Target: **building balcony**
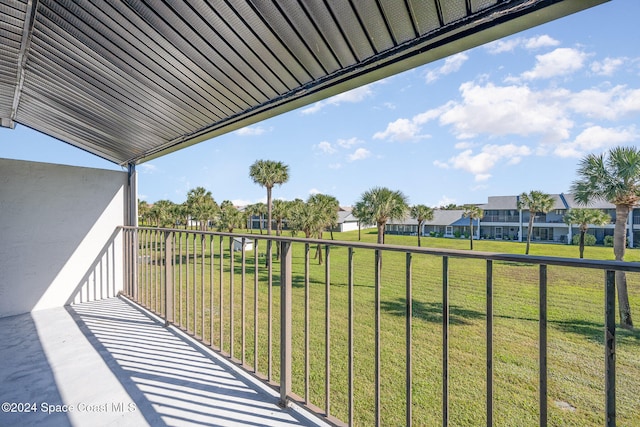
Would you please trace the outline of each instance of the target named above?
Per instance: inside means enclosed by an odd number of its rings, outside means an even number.
[[[640,265],[633,263],[541,257],[282,237],[121,226],[123,289],[119,296],[100,295],[100,275],[79,290],[72,305],[0,319],[4,348],[1,393],[6,402],[37,403],[37,413],[1,413],[0,425],[93,425],[109,423],[120,425],[478,425],[491,425],[507,416],[516,425],[583,423],[632,425],[640,412],[637,377],[624,375],[632,383],[616,389],[616,363],[619,372],[638,372],[636,334],[615,329],[615,271],[627,271],[631,281],[640,278]],[[593,297],[580,300],[594,316],[577,319],[565,306],[566,283],[580,282]]]

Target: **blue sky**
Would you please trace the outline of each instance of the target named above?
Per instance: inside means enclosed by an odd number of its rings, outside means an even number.
[[[451,203],[484,203],[490,195],[512,195],[536,189],[551,193],[568,192],[580,158],[591,152],[598,153],[617,145],[637,146],[640,139],[640,29],[636,22],[640,13],[639,0],[614,1],[406,72],[139,165],[139,197],[151,202],[166,198],[177,203],[184,201],[188,190],[200,186],[209,189],[218,203],[229,199],[240,205],[266,200],[264,189],[253,183],[248,175],[249,167],[257,159],[279,160],[290,166],[290,181],[274,190],[274,197],[291,200],[319,192],[336,196],[342,205],[353,205],[364,191],[379,185],[402,191],[412,204],[435,206]],[[34,160],[120,170],[120,167],[18,125],[15,130],[0,129],[0,157]]]

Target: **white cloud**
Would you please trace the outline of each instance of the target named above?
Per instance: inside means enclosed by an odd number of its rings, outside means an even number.
[[[328,168],[329,167],[331,169],[338,169],[342,168],[342,164],[338,163],[332,163],[334,164],[329,164]]]
[[[313,188],[308,191],[308,194],[313,195],[317,194],[321,194],[321,191],[315,188]]]
[[[536,63],[534,67],[531,71],[524,72],[520,77],[529,80],[548,78],[570,74],[582,68],[588,56],[587,54],[576,49],[570,48],[558,48],[549,53],[536,56]]]
[[[378,139],[396,141],[406,141],[431,137],[425,134],[420,134],[422,129],[421,125],[437,118],[453,106],[453,102],[449,102],[439,107],[416,115],[410,119],[404,118],[400,118],[393,122],[389,123],[384,131],[376,132],[373,136],[374,139]]]
[[[529,38],[523,38],[519,37],[499,40],[487,44],[485,47],[488,50],[490,54],[496,54],[514,51],[517,47],[522,47],[529,50],[533,50],[545,47],[559,46],[560,42],[547,35],[541,35]]]
[[[567,139],[573,125],[562,105],[562,101],[567,95],[566,91],[560,90],[554,90],[535,92],[528,87],[515,85],[507,86],[496,86],[491,83],[484,85],[478,85],[472,82],[467,82],[460,86],[462,98],[461,102],[451,102],[438,110],[440,124],[453,126],[454,132],[459,139],[467,139],[482,133],[492,135],[510,135],[529,136],[535,134],[543,135],[547,139]]]
[[[602,61],[595,61],[591,64],[590,68],[592,72],[598,75],[611,76],[620,66],[624,64],[625,60],[624,58],[611,58],[607,57]]]
[[[456,203],[456,199],[443,195],[440,199],[436,204],[436,206],[441,207],[446,206],[450,204],[454,204]]]
[[[446,162],[437,161],[433,163],[438,167],[459,169],[473,174],[477,182],[487,181],[491,176],[490,170],[494,168],[498,162],[503,161],[511,165],[519,163],[522,157],[531,155],[532,151],[529,147],[524,145],[518,146],[513,144],[499,145],[488,144],[482,147],[481,151],[476,153],[471,149],[467,149],[452,157]]]
[[[230,201],[234,206],[238,206],[242,207],[247,206],[252,204],[252,202],[248,200],[244,199],[234,199]]]
[[[467,54],[463,53],[459,53],[453,55],[446,58],[443,65],[433,70],[428,70],[425,77],[426,79],[426,83],[430,83],[437,80],[441,77],[458,71],[461,67],[469,58]]]
[[[524,47],[531,50],[540,48],[545,47],[551,47],[556,46],[560,44],[560,42],[547,35],[541,35],[524,40]]]
[[[240,129],[236,131],[236,134],[240,136],[257,136],[265,133],[268,130],[260,126],[248,126],[250,127],[245,127]]]
[[[461,150],[466,149],[472,148],[475,144],[467,141],[462,141],[464,142],[459,142],[454,145],[454,148]]]
[[[337,150],[332,146],[330,142],[327,141],[323,141],[313,146],[314,151],[315,150],[320,151],[326,154],[332,154],[336,152]]]
[[[404,141],[414,139],[418,137],[421,127],[411,119],[401,118],[393,122],[389,123],[384,131],[380,132],[376,132],[373,136],[374,139],[387,139],[395,141]]]
[[[361,144],[364,142],[355,137],[351,137],[353,138],[345,139],[338,139],[337,143],[340,147],[345,148],[349,148],[353,146],[354,145]]]
[[[354,161],[361,160],[367,158],[371,156],[371,152],[368,150],[364,148],[358,148],[352,153],[348,156],[349,161]]]
[[[506,52],[510,52],[516,49],[520,45],[522,39],[518,38],[514,38],[510,39],[502,39],[486,44],[485,47],[491,54],[497,54]]]
[[[612,146],[631,142],[640,138],[640,134],[636,131],[635,127],[623,128],[605,128],[596,125],[587,128],[578,135],[574,141],[560,144],[554,149],[554,154],[560,157],[580,157],[589,152],[602,150]]]
[[[358,103],[372,96],[374,92],[373,92],[372,88],[375,83],[374,83],[356,88],[346,92],[341,93],[330,98],[315,103],[300,112],[305,115],[317,113],[318,112],[327,106],[338,106],[343,103]],[[380,85],[380,82],[376,83]]]
[[[586,89],[571,95],[568,100],[568,106],[574,111],[591,118],[595,118],[612,120],[616,120],[630,113],[635,113],[640,112],[640,89],[629,89],[623,85],[619,85],[605,90],[601,90],[596,88],[590,89]]]

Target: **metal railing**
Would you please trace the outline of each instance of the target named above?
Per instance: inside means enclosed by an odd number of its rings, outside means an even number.
[[[461,327],[470,328],[463,339],[480,343],[478,333],[484,333],[484,354],[474,354],[484,360],[484,424],[494,425],[495,380],[497,361],[494,340],[501,339],[502,322],[512,319],[537,325],[537,366],[531,368],[536,375],[538,425],[547,426],[549,416],[548,295],[551,268],[579,268],[582,281],[588,272],[604,271],[599,280],[604,298],[602,380],[604,393],[601,415],[607,427],[616,425],[616,385],[615,271],[640,272],[640,264],[617,262],[476,252],[270,236],[134,227],[124,227],[125,294],[227,357],[279,390],[282,405],[293,399],[334,425],[376,424],[424,424],[423,403],[428,385],[423,378],[440,362],[440,376],[430,386],[442,389],[436,394],[443,427],[452,421],[451,372],[466,364],[452,361],[456,353],[450,353],[452,333]],[[502,289],[521,287],[510,299],[535,289],[538,317],[501,311],[496,325],[496,283],[499,287],[500,307],[508,307]],[[437,342],[415,342],[419,331],[435,329],[438,324],[442,336]],[[458,293],[464,287],[469,302],[453,304],[450,292]],[[388,402],[388,396],[400,393],[403,403]],[[311,263],[313,250],[318,251],[323,264]],[[503,274],[509,268],[517,268],[517,274]]]

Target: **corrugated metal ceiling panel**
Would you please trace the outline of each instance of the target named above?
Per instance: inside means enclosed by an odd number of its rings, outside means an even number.
[[[2,125],[24,124],[118,163],[138,162],[209,138],[387,76],[605,1],[597,0],[285,0],[138,0],[116,1],[88,0],[0,0],[0,117]]]

